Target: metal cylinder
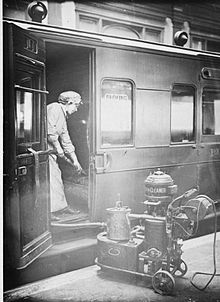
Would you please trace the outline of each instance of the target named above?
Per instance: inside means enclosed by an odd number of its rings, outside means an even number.
[[[131,211],[132,210],[126,207],[116,207],[114,208],[110,208],[106,209],[107,213],[107,238],[113,240],[121,241],[125,241],[130,239],[130,231],[131,231],[129,218],[128,217]]]
[[[152,248],[156,248],[157,249],[161,252],[163,253],[166,252],[167,244],[166,225],[165,217],[164,219],[155,219],[151,218],[153,219],[145,219],[145,250],[147,251]]]
[[[147,212],[150,214],[155,213],[155,214],[160,216],[164,216],[167,208],[170,202],[172,201],[173,195],[177,193],[177,186],[175,185],[173,180],[170,175],[167,174],[163,172],[158,169],[158,171],[156,171],[148,176],[145,181],[145,195],[147,199],[144,203],[147,207]]]
[[[151,174],[146,178],[145,183],[146,192],[145,195],[148,199],[150,201],[159,201],[163,202],[164,200],[168,199],[174,194],[177,192],[177,186],[175,185],[173,180],[170,175],[167,174],[159,170]]]

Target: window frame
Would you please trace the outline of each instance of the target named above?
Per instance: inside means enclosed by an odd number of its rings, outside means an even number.
[[[193,49],[203,50],[204,51],[217,52],[210,49],[209,43],[215,42],[220,44],[220,36],[218,35],[213,35],[211,36],[207,34],[202,33],[204,34],[193,32],[191,32],[191,36],[190,47]],[[197,43],[198,43],[200,42],[202,47],[201,48],[196,48],[195,45]]]
[[[36,105],[39,104],[38,110],[35,114],[33,111],[32,125],[36,124],[36,118],[40,118],[38,123],[39,129],[38,128],[39,137],[34,140],[28,141],[19,141],[18,134],[18,130],[17,107],[17,93],[19,90],[21,94],[26,91],[24,89],[20,90],[18,86],[23,85],[15,80],[15,101],[16,123],[16,144],[17,154],[19,154],[27,152],[27,148],[32,148],[37,151],[43,150],[45,142],[44,141],[44,136],[45,128],[44,124],[45,122],[45,118],[42,113],[44,109],[44,97],[42,93],[36,92],[41,90],[44,80],[44,70],[43,66],[33,66],[24,60],[19,58],[16,62],[16,68],[15,72],[20,70],[27,73],[30,77],[34,87],[30,88],[37,91],[32,91],[32,102],[33,106],[32,110],[35,111],[36,109]],[[27,92],[29,92],[29,87],[27,87]]]
[[[196,119],[197,113],[196,115],[197,108],[196,103],[197,105],[197,88],[194,84],[188,83],[173,83],[172,86],[170,96],[170,144],[171,146],[180,145],[194,145],[196,142]],[[174,91],[174,87],[176,86],[186,87],[190,87],[194,89],[193,108],[193,137],[194,139],[190,141],[182,141],[176,142],[172,141],[172,92]]]
[[[132,79],[128,78],[121,78],[109,77],[105,77],[101,79],[100,86],[100,91],[99,110],[99,128],[98,135],[99,147],[101,150],[106,149],[114,149],[133,148],[135,145],[135,136],[134,138],[135,132],[134,125],[135,105],[135,91],[136,87],[135,83]],[[127,144],[111,144],[107,145],[102,143],[102,129],[101,118],[102,98],[102,89],[103,83],[106,81],[126,82],[130,83],[132,88],[131,97],[131,143]]]
[[[220,89],[218,89],[215,87],[208,86],[204,86],[202,89],[201,98],[201,141],[204,142],[218,142],[219,144],[220,138],[220,134],[203,134],[203,112],[202,108],[203,104],[203,95],[205,90],[209,92],[216,92],[220,94]]]
[[[76,11],[76,25],[77,29],[81,30],[90,31],[90,28],[81,28],[82,20],[91,20],[97,31],[95,32],[105,34],[105,29],[110,28],[119,27],[127,29],[137,35],[137,37],[132,39],[137,39],[146,41],[154,43],[165,43],[164,38],[164,34],[165,28],[164,24],[153,24],[149,19],[147,23],[140,22],[142,21],[137,22],[133,22],[118,18],[116,19],[106,16],[99,16],[96,14],[90,13],[81,9],[77,8]],[[158,41],[155,41],[155,39],[147,39],[147,32],[152,32],[157,33]],[[116,36],[120,36],[124,37],[124,35],[114,35]]]

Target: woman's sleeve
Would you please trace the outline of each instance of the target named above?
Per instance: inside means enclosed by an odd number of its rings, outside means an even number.
[[[58,154],[63,154],[64,152],[60,144],[58,139],[59,137],[57,127],[57,121],[59,117],[60,116],[56,114],[58,113],[54,111],[53,108],[47,108],[47,118],[48,130],[47,128],[48,133],[47,135],[48,143],[53,146],[53,147]]]
[[[60,137],[61,139],[61,143],[63,148],[65,152],[65,153],[69,153],[70,154],[75,151],[75,147],[74,147],[70,138],[69,133],[67,127],[66,120],[65,123],[62,133]]]

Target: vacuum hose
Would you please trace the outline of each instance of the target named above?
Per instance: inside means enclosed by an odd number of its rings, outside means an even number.
[[[77,229],[80,228],[89,228],[102,227],[100,228],[106,227],[106,223],[102,222],[92,222],[88,223],[73,223],[69,224],[59,223],[51,223],[51,226],[55,227],[59,227],[72,229],[77,228]]]

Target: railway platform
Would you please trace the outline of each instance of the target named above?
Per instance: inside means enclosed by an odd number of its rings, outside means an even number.
[[[138,277],[131,276],[130,274],[119,273],[107,271],[102,271],[98,266],[94,265],[81,269],[55,276],[14,289],[9,291],[4,294],[4,302],[19,301],[29,301],[34,302],[43,301],[54,302],[71,301],[75,302],[79,301],[110,302],[116,301],[137,302],[153,302],[157,301],[176,302],[220,302],[220,276],[215,276],[207,288],[203,291],[199,290],[192,285],[190,280],[195,272],[203,272],[212,274],[214,270],[213,261],[213,250],[214,234],[211,234],[187,240],[183,245],[183,254],[182,258],[186,263],[188,267],[188,271],[184,277],[175,277],[175,288],[172,296],[161,296],[153,291],[150,278],[144,280]],[[216,243],[215,247],[216,259],[216,274],[220,274],[220,231],[216,235]],[[201,288],[205,286],[211,276],[203,275],[197,275],[193,281],[197,287]]]

